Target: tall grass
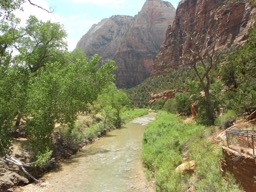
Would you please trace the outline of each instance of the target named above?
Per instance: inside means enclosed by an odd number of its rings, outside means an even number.
[[[227,176],[222,176],[220,169],[221,152],[217,149],[216,149],[212,143],[206,140],[206,137],[210,135],[212,131],[211,129],[194,123],[183,123],[181,119],[176,115],[165,112],[160,112],[157,117],[156,121],[151,123],[145,130],[143,145],[143,157],[144,163],[151,177],[153,177],[156,181],[156,191],[167,192],[174,192],[185,191],[192,188],[196,191],[224,191],[228,192],[233,191],[239,191],[238,186],[234,182],[232,178]],[[196,163],[194,173],[176,173],[175,168],[186,161],[192,161],[193,159]]]
[[[88,115],[86,116],[80,116],[75,123],[75,124],[73,128],[66,126],[59,129],[59,137],[58,141],[59,143],[57,145],[72,151],[72,153],[74,153],[78,151],[79,147],[84,145],[91,141],[95,138],[99,137],[103,135],[108,131],[115,128],[115,127],[111,119],[105,121],[101,120],[95,120]],[[148,113],[148,109],[127,109],[121,113],[121,119],[123,123],[127,122],[133,119],[134,118],[144,115]],[[95,118],[95,115],[92,116]]]
[[[140,108],[136,108],[134,109],[124,110],[126,111],[122,112],[121,117],[123,123],[125,123],[137,117],[138,117],[148,114],[148,109],[142,108],[138,109]]]

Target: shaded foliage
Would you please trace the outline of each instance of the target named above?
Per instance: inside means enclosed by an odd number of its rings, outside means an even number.
[[[249,113],[256,109],[256,102],[255,104],[256,96],[256,63],[256,30],[254,27],[250,32],[248,41],[228,56],[227,61],[223,66],[221,72],[223,84],[227,86],[224,94],[225,104],[226,109],[232,109],[236,111],[241,114],[245,113]]]

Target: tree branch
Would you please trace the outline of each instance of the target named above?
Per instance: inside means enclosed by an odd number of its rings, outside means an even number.
[[[32,2],[30,1],[32,0],[28,0],[28,2],[32,5],[37,7],[49,13],[52,13],[52,11],[50,11]]]
[[[16,165],[22,169],[22,171],[36,182],[38,182],[38,180],[29,173],[28,173],[24,167],[24,166],[29,167],[33,165],[35,163],[24,163],[18,160],[13,158],[14,157],[8,156],[2,159],[5,161],[7,161]]]

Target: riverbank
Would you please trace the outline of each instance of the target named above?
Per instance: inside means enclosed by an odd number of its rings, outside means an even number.
[[[57,124],[53,136],[53,151],[51,160],[45,164],[39,167],[26,168],[28,172],[38,179],[42,177],[46,173],[55,169],[59,169],[59,163],[75,154],[80,151],[82,147],[92,143],[99,138],[105,135],[109,131],[115,129],[110,123],[102,120],[100,116],[92,114],[82,114],[78,116],[75,127],[71,132],[64,127],[63,129]],[[5,192],[9,189],[11,191],[13,187],[27,184],[34,181],[31,178],[24,174],[24,173],[18,166],[8,162],[0,160],[0,192]],[[13,145],[13,151],[12,155],[14,158],[23,162],[31,162],[30,156],[26,148],[26,139],[23,134],[23,137],[17,137]],[[122,122],[127,122],[137,117],[144,115],[148,113],[148,109],[133,109],[122,112],[121,116]]]
[[[32,184],[15,189],[15,192],[28,192],[32,191],[53,192],[65,191],[70,192],[74,191],[101,192],[105,191],[118,192],[148,192],[153,191],[152,185],[148,183],[143,171],[143,168],[141,154],[142,140],[145,127],[149,122],[154,120],[155,113],[151,113],[143,117],[137,118],[127,124],[121,129],[114,130],[108,133],[103,137],[92,144],[84,147],[79,153],[63,163],[58,171],[52,172],[45,175],[41,180],[39,184]]]
[[[155,179],[156,191],[164,191],[168,192],[179,191],[206,191],[237,192],[242,191],[231,175],[222,171],[221,166],[221,162],[223,162],[222,149],[222,142],[215,140],[219,132],[218,128],[214,126],[208,127],[197,124],[192,121],[183,121],[180,116],[162,111],[158,113],[155,121],[148,126],[144,133],[143,146],[143,160],[150,176]]]

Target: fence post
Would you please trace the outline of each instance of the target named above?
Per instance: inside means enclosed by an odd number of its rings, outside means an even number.
[[[226,135],[227,145],[229,149],[229,144],[228,131],[226,131]]]
[[[255,156],[254,143],[254,135],[252,134],[251,136],[252,140],[252,144],[253,152],[253,156]]]
[[[247,139],[248,147],[250,147],[249,138],[249,132],[247,130]]]

